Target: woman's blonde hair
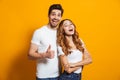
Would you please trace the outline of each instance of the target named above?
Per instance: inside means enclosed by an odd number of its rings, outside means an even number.
[[[70,54],[70,51],[69,50],[73,47],[70,46],[68,41],[65,36],[66,36],[65,31],[63,29],[63,25],[64,21],[68,20],[69,21],[74,25],[74,34],[72,35],[73,41],[77,49],[78,49],[83,52],[84,52],[84,48],[82,47],[82,43],[80,39],[79,40],[79,35],[77,31],[76,32],[76,27],[74,23],[69,19],[65,19],[61,21],[58,27],[57,32],[57,44],[62,47],[62,49],[65,54],[66,55]]]

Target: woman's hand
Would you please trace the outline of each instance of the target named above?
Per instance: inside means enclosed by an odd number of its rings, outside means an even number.
[[[65,64],[64,66],[64,70],[67,71],[69,70],[70,66],[69,64]]]

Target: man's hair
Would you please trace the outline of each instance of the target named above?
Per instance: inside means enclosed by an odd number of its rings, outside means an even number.
[[[61,5],[59,4],[54,4],[50,6],[48,15],[51,15],[49,14],[53,11],[52,10],[56,9],[61,11],[61,16],[62,16],[64,11]]]

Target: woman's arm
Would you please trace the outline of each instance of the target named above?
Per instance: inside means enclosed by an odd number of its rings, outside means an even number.
[[[82,41],[84,50],[83,56],[83,60],[79,62],[75,63],[71,63],[70,66],[71,67],[77,67],[85,65],[92,63],[92,58],[86,48],[83,42]]]
[[[69,68],[69,63],[67,59],[66,55],[62,54],[64,55],[60,55],[60,60],[65,71],[66,70]]]
[[[61,61],[64,69],[66,72],[71,73],[75,71],[80,68],[80,66],[78,67],[70,67],[70,65],[67,59],[66,55],[61,55],[60,58]]]
[[[71,73],[75,71],[81,67],[69,67],[66,71],[69,73]]]

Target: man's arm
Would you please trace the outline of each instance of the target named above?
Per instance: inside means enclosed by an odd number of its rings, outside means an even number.
[[[54,51],[50,50],[51,48],[50,44],[46,52],[42,53],[38,53],[38,45],[31,43],[31,44],[28,55],[29,59],[33,60],[46,58],[50,58],[50,59],[54,57]]]

